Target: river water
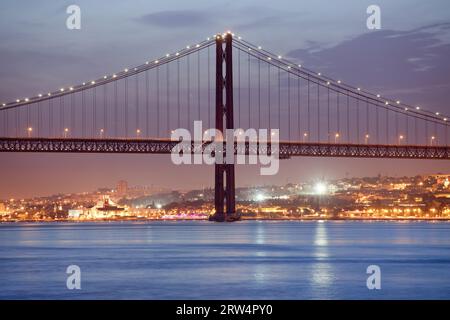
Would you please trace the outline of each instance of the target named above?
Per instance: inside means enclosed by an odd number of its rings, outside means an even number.
[[[0,223],[0,299],[450,299],[450,223],[410,222],[354,222],[246,221],[234,223],[215,223],[203,221],[176,221],[168,222],[37,223]],[[381,271],[381,290],[369,290],[366,285],[367,275],[366,270],[369,265],[378,265]],[[66,286],[68,265],[78,265],[81,271],[81,290],[69,290]]]

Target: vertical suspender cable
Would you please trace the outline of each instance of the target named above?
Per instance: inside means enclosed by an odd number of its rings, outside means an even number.
[[[171,135],[170,134],[170,129],[171,131],[170,124],[170,106],[169,97],[170,91],[169,93],[170,80],[169,73],[170,75],[169,63],[167,63],[166,66],[166,110],[166,118],[167,134]]]
[[[301,140],[301,111],[300,92],[300,78],[298,75],[297,80],[297,116],[298,134],[298,138],[300,142]]]
[[[291,141],[291,109],[290,92],[290,73],[287,74],[288,80],[288,88],[287,92],[288,98],[288,140]]]
[[[125,132],[124,133],[125,137],[128,137],[128,77],[126,77],[125,80],[124,84],[125,88],[124,102],[125,112],[125,124],[124,128]]]
[[[211,94],[210,75],[210,46],[208,46],[207,49],[207,57],[208,55],[207,64],[207,92],[208,90],[207,97],[208,101],[207,106],[208,126],[208,128],[211,128]]]
[[[250,70],[251,56],[248,52],[248,128],[252,127],[251,126],[251,95],[250,78]]]
[[[197,120],[200,120],[201,118],[201,109],[200,90],[200,51],[197,51],[197,105],[198,103],[197,108],[198,108],[197,113]]]
[[[139,115],[139,82],[138,73],[136,73],[135,78],[135,87],[136,85],[135,92],[135,101],[136,107],[135,124],[135,131],[140,130]]]
[[[318,82],[317,87],[317,115],[318,113],[317,122],[317,141],[320,142],[320,86]]]
[[[117,137],[119,136],[118,127],[118,93],[117,95],[118,80],[114,81],[114,131],[115,137]]]
[[[356,120],[357,131],[356,129],[357,137],[357,142],[359,145],[360,141],[360,126],[359,103],[359,98],[356,98],[356,114],[357,122]]]
[[[347,141],[350,142],[350,102],[349,91],[347,91],[347,109],[346,107],[347,115],[347,132],[346,137],[347,135]]]
[[[180,60],[178,57],[177,62],[177,113],[178,111],[177,119],[178,123],[177,124],[177,128],[180,128],[181,126],[181,119],[180,100]]]
[[[281,69],[278,65],[278,129],[281,130]]]

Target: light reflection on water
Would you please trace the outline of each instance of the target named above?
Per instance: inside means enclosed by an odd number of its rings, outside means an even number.
[[[295,222],[247,221],[228,224],[211,223],[204,221],[186,221],[182,222],[137,222],[0,224],[0,299],[26,298],[59,299],[223,299],[345,299],[379,298],[450,299],[450,223],[402,222]],[[82,291],[70,291],[66,289],[66,267],[71,264],[79,265],[82,272]],[[382,291],[371,291],[366,288],[366,267],[371,264],[380,265],[382,273]]]

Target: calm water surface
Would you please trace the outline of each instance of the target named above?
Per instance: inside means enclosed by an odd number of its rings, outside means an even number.
[[[402,222],[268,222],[249,221],[227,224],[194,221],[190,222],[131,222],[79,223],[36,223],[0,224],[0,299],[228,299],[450,299],[450,223]],[[382,290],[368,290],[366,286],[366,267],[373,264],[380,266],[382,274]],[[81,290],[67,290],[65,269],[74,263],[81,268]]]

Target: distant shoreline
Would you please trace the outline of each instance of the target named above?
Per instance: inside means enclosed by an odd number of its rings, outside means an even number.
[[[371,222],[375,221],[384,222],[450,222],[450,217],[446,218],[300,218],[244,218],[240,221],[297,221],[301,222],[320,221],[352,221]],[[208,221],[207,218],[192,219],[184,218],[180,218],[178,219],[102,219],[80,220],[60,219],[62,220],[22,220],[0,221],[0,224],[5,223],[65,223],[69,222],[78,223],[113,222],[155,222],[160,221],[164,222],[189,221]]]

